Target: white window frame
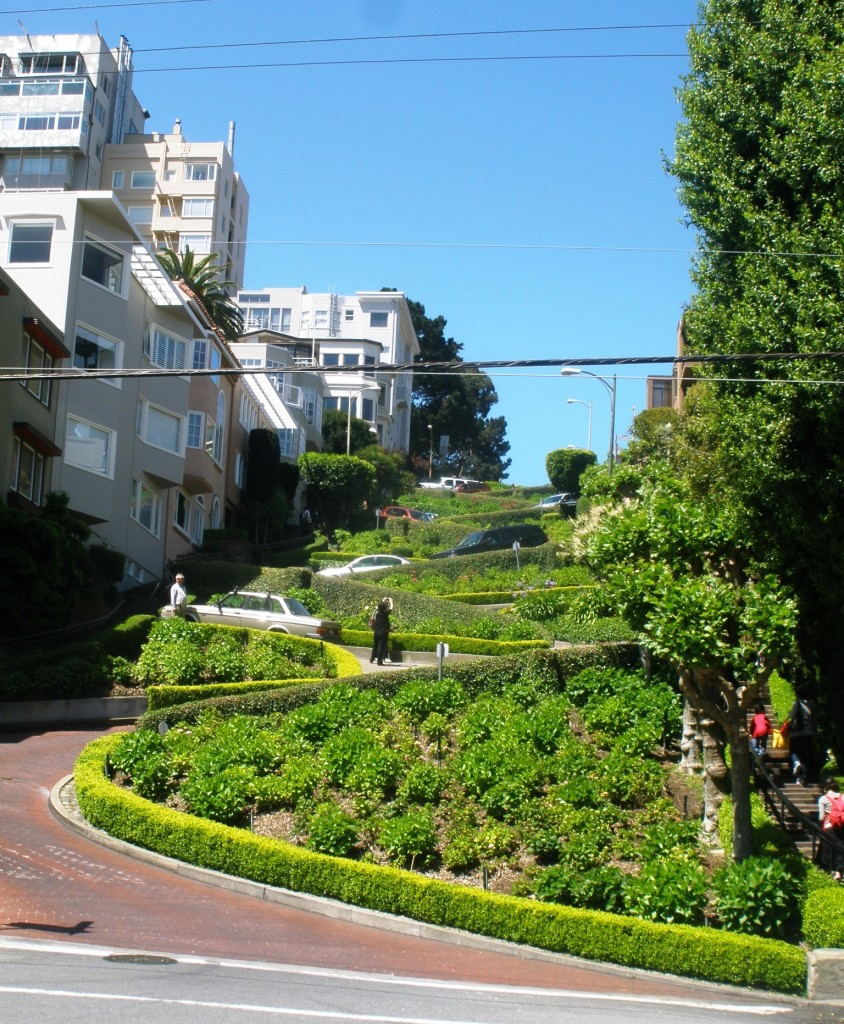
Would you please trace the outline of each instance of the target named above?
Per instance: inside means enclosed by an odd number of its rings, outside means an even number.
[[[188,345],[186,340],[170,334],[150,321],[146,321],[144,336],[144,353],[151,364],[164,369],[183,370],[185,366],[185,361]]]
[[[72,357],[72,366],[83,373],[114,369],[118,370],[122,368],[123,345],[120,341],[103,336],[82,324],[77,324],[74,340],[74,345]],[[84,355],[77,356],[77,346],[81,338],[82,342],[88,342],[96,346],[96,362],[92,365],[79,365],[78,359],[82,362],[86,361]],[[113,387],[121,388],[121,380],[117,378],[100,377],[101,381]],[[100,353],[112,353],[111,360],[103,359]]]
[[[202,411],[189,410],[187,419],[186,436],[186,448],[197,449],[201,450],[204,449],[204,428],[205,415]]]
[[[81,268],[81,276],[87,281],[114,294],[123,297],[127,277],[126,270],[126,254],[90,235],[86,235],[83,245],[83,250]],[[95,271],[89,266],[86,274],[86,261],[93,252],[113,262],[104,264]]]
[[[149,446],[174,455],[184,455],[185,418],[172,411],[152,403],[142,396],[138,401],[136,431],[139,438]],[[170,431],[175,430],[175,437],[170,444],[162,443],[163,439],[159,434],[157,428],[166,425]]]
[[[194,500],[191,511],[191,516],[190,533],[191,539],[198,547],[202,544],[204,535],[206,511],[204,498],[199,494]]]
[[[194,255],[207,255],[211,253],[211,234],[180,233],[179,238],[179,254],[184,255],[188,247]]]
[[[129,219],[134,225],[144,227],[149,226],[153,223],[154,209],[153,205],[145,205],[141,206],[135,205],[129,205],[128,208]]]
[[[130,185],[131,189],[143,189],[147,190],[155,188],[156,180],[155,172],[148,170],[136,170],[131,172]]]
[[[112,189],[115,190],[124,188],[125,174],[124,170],[114,170],[112,173]]]
[[[369,315],[369,327],[372,329],[383,329],[389,326],[389,312],[385,311],[371,311]]]
[[[192,161],[184,164],[184,180],[197,181],[214,181],[217,177],[217,166],[215,163]]]
[[[66,464],[101,477],[112,479],[114,474],[114,465],[116,446],[116,432],[103,426],[74,415],[68,415],[64,452],[64,460]],[[86,441],[102,444],[104,457],[95,461],[91,458],[75,457],[78,452],[82,452]],[[74,437],[74,432],[77,427],[83,428],[78,437]],[[89,452],[95,450],[92,443]],[[85,437],[85,431],[90,435]],[[99,438],[94,435],[101,434]]]
[[[56,226],[54,220],[12,220],[9,226],[9,245],[7,257],[8,264],[18,266],[43,266],[52,264],[52,248]],[[16,234],[25,233],[28,229],[40,229],[43,233],[49,228],[49,239],[42,238],[34,239],[16,239]],[[22,254],[31,257],[27,259],[19,258]],[[43,256],[46,246],[46,257]]]
[[[223,466],[224,452],[225,428],[227,413],[226,402],[224,392],[219,391],[217,401],[217,420],[215,424],[213,448],[211,454],[213,459],[218,466]]]
[[[189,495],[184,491],[180,489],[177,490],[173,508],[173,525],[186,535],[189,535],[191,500]]]
[[[52,371],[54,364],[53,356],[35,339],[24,329],[23,334],[23,349],[22,364],[25,371],[39,373],[47,371]],[[50,408],[51,392],[51,381],[48,377],[38,379],[25,379],[20,382],[22,386],[45,407]]]
[[[34,505],[40,506],[42,501],[45,463],[44,455],[18,437],[14,437],[14,445],[11,490]],[[28,464],[29,470],[28,474],[24,471],[23,478],[21,470]],[[28,486],[26,486],[26,479],[28,475]]]
[[[133,477],[131,487],[129,514],[131,519],[158,539],[161,534],[161,521],[162,499],[158,493],[140,480]]]
[[[206,219],[214,216],[214,206],[215,202],[213,197],[184,197],[182,207],[182,216],[185,219],[200,218]]]

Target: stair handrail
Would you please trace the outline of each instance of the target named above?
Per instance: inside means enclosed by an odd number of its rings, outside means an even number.
[[[833,855],[844,853],[844,843],[833,834],[803,812],[785,795],[768,771],[762,758],[751,745],[750,750],[754,776],[757,783],[761,782],[766,806],[783,829],[788,831],[788,819],[799,824],[805,834],[809,835],[812,845],[812,863],[819,863],[819,851],[824,847],[828,848],[831,864]]]

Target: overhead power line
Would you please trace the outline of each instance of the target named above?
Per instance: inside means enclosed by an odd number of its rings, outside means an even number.
[[[816,353],[753,353],[693,355],[678,355],[505,360],[480,360],[386,364],[363,368],[372,376],[382,373],[412,373],[422,375],[461,375],[497,369],[552,367],[608,367],[663,364],[703,365],[763,362],[807,362],[827,360],[844,361],[844,351]],[[221,367],[213,369],[179,369],[139,368],[104,371],[96,370],[63,369],[52,372],[29,372],[21,368],[12,368],[0,374],[0,381],[28,381],[44,379],[57,380],[121,379],[163,377],[241,376],[246,375],[280,375],[318,372],[327,375],[347,375],[359,371],[360,367],[338,366],[324,366],[292,367]]]
[[[34,13],[49,13],[58,14],[75,11],[86,10],[119,9],[140,9],[150,7],[219,2],[217,0],[144,0],[144,2],[118,3],[92,3],[58,7],[52,6],[46,7],[22,8],[0,11],[0,15],[20,15]]]

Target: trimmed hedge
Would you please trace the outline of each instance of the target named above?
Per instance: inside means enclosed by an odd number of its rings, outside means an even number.
[[[638,648],[634,645],[615,645],[607,648],[585,647],[556,650],[529,651],[519,656],[497,658],[451,664],[448,668],[448,676],[458,681],[470,697],[486,692],[493,693],[501,692],[516,679],[538,676],[557,688],[561,688],[563,680],[587,668],[616,666],[626,668],[639,666]],[[251,693],[242,697],[223,697],[181,705],[177,721],[194,722],[205,709],[212,708],[225,717],[235,714],[285,714],[297,707],[313,702],[322,690],[333,684],[335,680],[324,680],[319,683],[292,687],[267,693]],[[401,671],[373,672],[344,679],[349,685],[362,689],[374,689],[388,698],[409,681],[437,681],[438,666],[426,666]],[[173,715],[149,710],[139,721],[139,726],[156,728],[163,718],[173,725]]]
[[[808,894],[803,911],[803,929],[805,939],[815,948],[844,948],[844,889],[834,883],[830,877],[823,875],[824,885],[819,884]]]
[[[147,687],[148,709],[152,710],[224,696],[233,696],[265,690],[275,690],[287,686],[320,681],[323,676],[276,680],[252,680],[241,682],[211,683],[191,685],[154,684]],[[288,634],[269,634],[283,640],[285,644],[300,648],[305,651],[317,651],[326,663],[331,678],[361,675],[359,660],[350,652],[339,646],[314,639],[292,636]],[[252,632],[239,627],[203,623],[199,626],[206,632],[217,631],[243,633]]]
[[[681,925],[662,925],[604,913],[542,903],[449,884],[410,872],[320,855],[238,829],[197,818],[149,802],[110,783],[105,776],[106,758],[122,737],[111,734],[85,747],[75,765],[76,793],[80,808],[90,823],[123,840],[197,866],[394,915],[594,960],[719,982],[796,994],[806,992],[806,961],[802,950],[779,941]]]
[[[459,636],[406,633],[396,632],[389,635],[389,646],[391,651],[405,651],[434,652],[441,641],[447,643],[452,653],[498,656],[514,655],[527,650],[547,649],[550,642],[542,640],[499,641]],[[344,629],[344,641],[354,646],[370,646],[372,642],[372,631]]]

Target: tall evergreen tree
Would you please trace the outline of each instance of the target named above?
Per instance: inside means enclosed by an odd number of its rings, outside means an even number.
[[[840,0],[709,0],[689,38],[691,70],[678,93],[686,120],[678,126],[675,157],[668,162],[690,223],[698,230],[700,251],[691,272],[697,289],[685,321],[688,354],[763,352],[778,355],[841,352],[840,332],[844,314],[844,94],[844,2]],[[717,489],[742,510],[745,534],[796,593],[800,615],[799,638],[804,667],[799,684],[825,704],[838,755],[844,754],[844,705],[836,694],[844,669],[844,527],[844,393],[839,359],[732,362],[706,371],[722,379],[702,388],[690,403],[690,463],[697,486]]]
[[[505,476],[512,460],[506,457],[510,447],[506,439],[506,419],[489,415],[498,398],[492,380],[475,366],[464,362],[460,354],[464,346],[445,336],[446,319],[442,316],[427,317],[424,305],[408,299],[408,305],[420,345],[419,362],[455,363],[454,371],[449,373],[435,372],[414,374],[411,424],[410,453],[419,467],[428,466],[432,439],[434,447],[434,468],[438,476],[452,471],[479,478],[498,480]],[[448,455],[444,463],[439,456],[439,438],[448,436]]]

